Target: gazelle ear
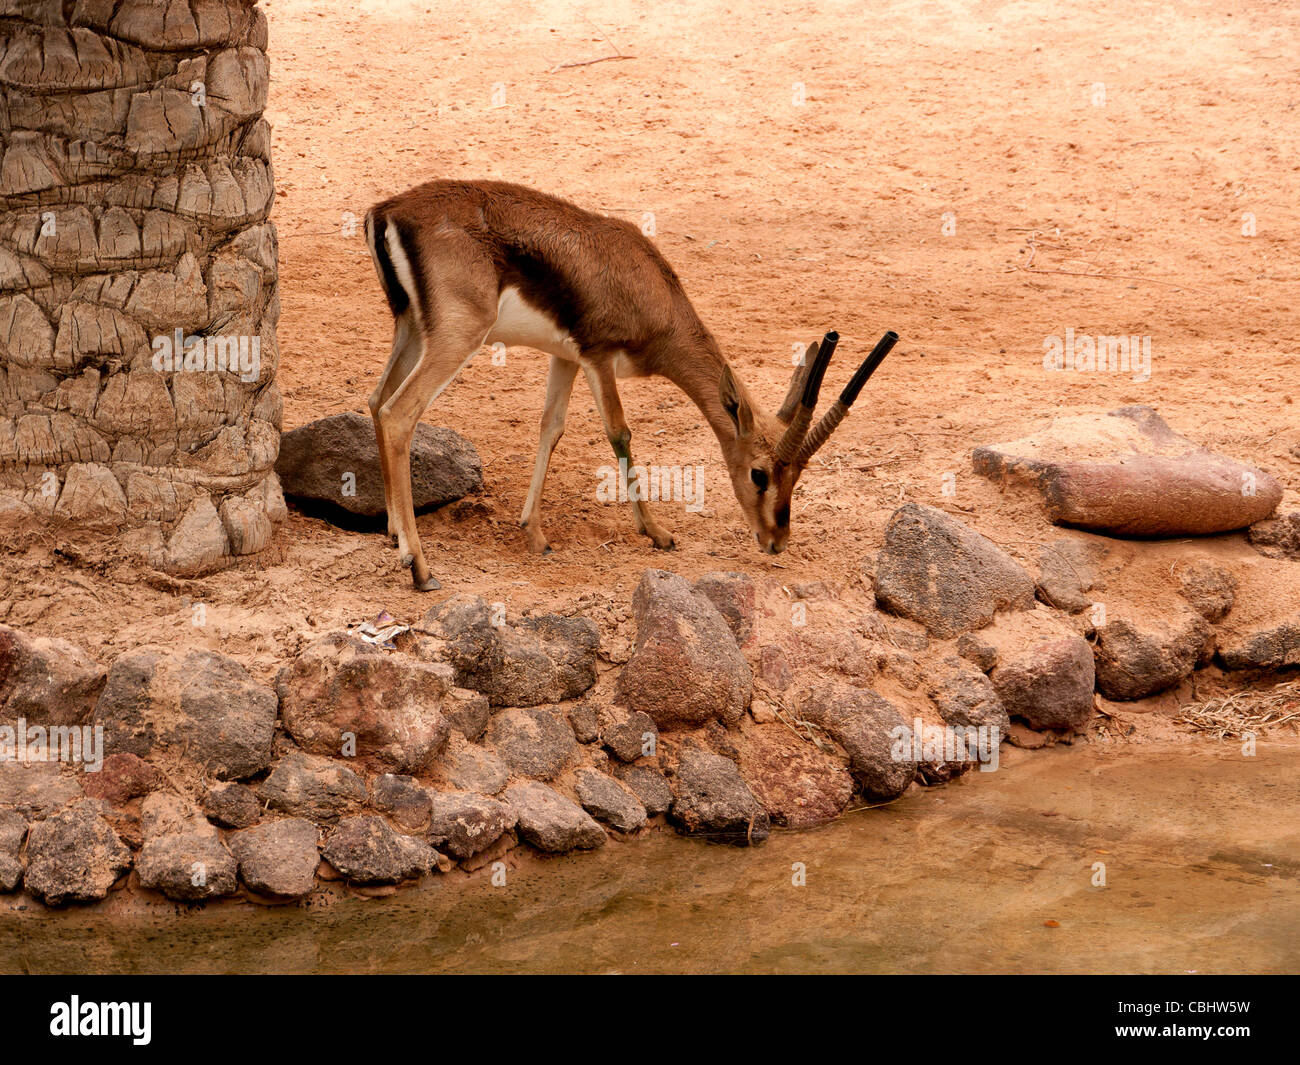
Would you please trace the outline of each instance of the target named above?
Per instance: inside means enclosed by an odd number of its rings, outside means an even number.
[[[742,396],[731,368],[728,364],[724,369],[720,384],[720,398],[722,406],[734,423],[738,438],[750,436],[753,429],[753,413],[747,401]]]

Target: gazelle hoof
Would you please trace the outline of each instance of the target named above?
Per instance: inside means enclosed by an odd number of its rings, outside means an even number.
[[[431,575],[425,581],[421,582],[413,578],[413,585],[416,591],[424,592],[442,589],[442,585],[436,578]]]
[[[414,562],[414,558],[412,554],[407,554],[402,556],[401,563],[404,568],[411,568]]]

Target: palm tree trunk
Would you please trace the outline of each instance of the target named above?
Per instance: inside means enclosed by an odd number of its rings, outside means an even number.
[[[274,471],[283,406],[276,383],[278,294],[269,127],[262,117],[268,88],[267,19],[251,0],[0,0],[0,486],[0,529],[53,520],[68,531],[118,529],[125,544],[171,572],[193,576],[265,547],[285,507]]]

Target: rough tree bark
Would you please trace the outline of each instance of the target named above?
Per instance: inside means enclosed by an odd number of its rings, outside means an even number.
[[[75,529],[118,528],[122,544],[172,572],[193,576],[265,547],[285,507],[274,471],[283,406],[276,383],[279,302],[269,127],[262,117],[268,88],[267,21],[254,0],[0,0],[0,530],[50,520]]]

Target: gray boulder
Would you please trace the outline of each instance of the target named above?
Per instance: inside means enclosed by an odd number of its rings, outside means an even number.
[[[630,763],[652,752],[657,742],[658,729],[653,718],[641,711],[634,712],[613,717],[600,732],[600,739],[603,745],[621,761]]]
[[[1002,735],[1006,735],[1010,726],[1009,717],[993,684],[985,673],[953,660],[931,686],[928,694],[946,724],[956,727],[997,727]]]
[[[7,893],[15,891],[21,883],[23,868],[21,857],[21,848],[27,833],[27,820],[14,810],[0,810],[0,893]]]
[[[519,835],[527,842],[540,850],[553,853],[592,849],[603,846],[607,839],[606,833],[595,820],[580,807],[545,785],[534,781],[524,781],[506,789],[505,799],[517,814]]]
[[[1191,675],[1199,662],[1209,660],[1211,647],[1211,630],[1203,617],[1189,610],[1176,617],[1114,617],[1096,629],[1094,655],[1097,689],[1108,698],[1118,700],[1135,700],[1168,689]]]
[[[349,740],[355,741],[355,756],[401,773],[425,770],[445,747],[450,727],[440,708],[451,687],[447,668],[385,652],[374,645],[337,632],[312,643],[278,673],[276,684],[284,726],[302,749],[318,755],[340,756]]]
[[[755,611],[755,588],[752,579],[744,573],[730,572],[710,572],[694,581],[694,590],[711,601],[731,630],[737,645],[743,645],[753,630]]]
[[[672,790],[666,778],[658,769],[648,765],[623,765],[615,764],[612,768],[614,776],[628,787],[643,805],[650,817],[666,813],[672,804]]]
[[[371,803],[378,810],[387,814],[400,827],[408,832],[422,832],[429,827],[432,814],[432,800],[428,791],[413,776],[385,774],[375,778],[371,784]]]
[[[434,782],[452,789],[494,795],[500,792],[508,783],[509,771],[505,762],[494,753],[474,744],[468,742],[458,735],[453,735],[446,750],[431,775]]]
[[[681,752],[672,781],[674,799],[669,811],[669,818],[682,832],[716,841],[750,845],[760,843],[770,835],[770,817],[745,783],[735,763],[720,755],[697,748],[688,748]]]
[[[62,639],[34,636],[0,623],[0,720],[11,722],[23,717],[30,725],[74,725],[88,722],[106,678],[106,671],[78,647]]]
[[[882,609],[923,624],[933,637],[948,638],[989,625],[997,611],[1033,607],[1035,583],[1017,562],[989,540],[936,508],[910,503],[896,510],[887,526],[884,545],[876,560],[875,596]]]
[[[459,860],[470,858],[494,843],[506,832],[515,827],[518,817],[517,812],[505,803],[485,795],[463,792],[438,792],[431,795],[432,811],[429,829],[429,839],[436,848]]]
[[[317,824],[329,824],[364,803],[367,797],[366,788],[360,777],[350,769],[328,759],[295,751],[283,756],[260,787],[260,796],[270,808],[292,816],[303,817]]]
[[[635,647],[618,680],[618,700],[630,710],[647,713],[661,729],[693,727],[715,718],[730,726],[737,725],[750,704],[753,682],[751,667],[740,652],[730,628],[710,599],[696,592],[681,576],[654,569],[645,572],[632,599],[637,628]]]
[[[1092,650],[1087,641],[1075,635],[1036,643],[1005,657],[989,676],[1008,714],[1024,719],[1032,729],[1081,731],[1093,714],[1093,694],[1096,676]]]
[[[420,628],[445,641],[440,653],[454,669],[456,685],[483,693],[494,707],[518,707],[560,702],[580,696],[594,684],[600,633],[591,619],[547,614],[495,625],[492,609],[482,598],[458,594],[433,607],[422,619]]]
[[[323,852],[325,859],[348,880],[360,884],[389,884],[422,876],[430,872],[439,856],[427,843],[414,837],[396,833],[383,818],[369,815],[354,815],[343,818],[328,832]]]
[[[351,514],[374,517],[385,513],[384,487],[372,418],[353,412],[345,412],[309,423],[282,435],[276,467],[284,495],[344,509]],[[452,430],[418,422],[411,447],[411,487],[415,508],[420,511],[450,503],[482,488],[482,465],[474,446]]]
[[[850,761],[850,771],[862,792],[872,801],[889,801],[903,794],[914,779],[917,766],[912,754],[910,725],[893,704],[869,689],[836,683],[821,686],[807,694],[800,705],[800,713],[805,719],[822,728],[846,751]]]
[[[575,783],[578,799],[585,810],[599,821],[623,833],[635,832],[645,825],[647,818],[646,809],[629,787],[595,769],[582,767],[575,773]]]
[[[131,867],[131,852],[98,812],[95,801],[82,801],[65,808],[42,821],[32,824],[28,832],[24,881],[27,890],[50,906],[57,906],[72,902],[89,902],[103,899],[118,878]]]
[[[1291,618],[1275,623],[1265,623],[1221,635],[1216,656],[1225,670],[1276,670],[1300,664],[1300,619]]]
[[[255,824],[261,819],[262,807],[256,794],[248,786],[235,782],[228,782],[215,785],[206,791],[203,801],[203,810],[207,817],[222,827],[232,829],[243,829]]]
[[[319,831],[315,825],[303,819],[288,819],[259,825],[233,834],[229,839],[230,848],[238,864],[238,871],[245,884],[254,891],[280,899],[295,899],[307,896],[314,889],[319,861]]]
[[[22,763],[0,759],[0,808],[12,809],[33,820],[43,818],[82,797],[83,792],[77,778],[69,773],[62,772],[59,764],[47,762]]]
[[[539,708],[501,710],[489,723],[485,738],[485,744],[500,757],[514,774],[544,780],[553,780],[576,754],[578,745],[572,729],[561,715]]]
[[[272,739],[277,715],[276,693],[254,680],[236,660],[206,650],[167,657],[151,649],[126,653],[114,661],[94,713],[94,723],[103,727],[106,754],[122,752],[146,757],[157,744],[175,749],[189,761],[208,769],[221,780],[242,779],[264,770],[270,764]]]
[[[1279,559],[1300,560],[1300,512],[1290,512],[1275,518],[1258,522],[1250,527],[1247,532],[1248,542],[1258,551],[1267,557]]]
[[[137,872],[144,887],[160,891],[172,900],[190,902],[231,895],[237,888],[237,863],[221,840],[218,832],[192,804],[174,793],[154,792],[145,799],[141,809],[142,847],[136,861]]]

